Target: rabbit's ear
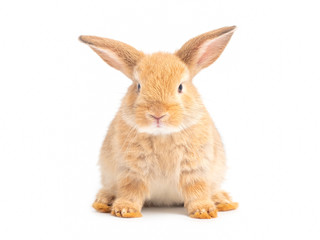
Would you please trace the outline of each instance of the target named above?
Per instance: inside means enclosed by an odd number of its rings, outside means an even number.
[[[202,69],[212,64],[220,55],[223,51],[229,41],[235,30],[235,25],[230,27],[225,27],[205,33],[194,38],[185,43],[176,53],[177,56],[186,63],[192,75],[193,76],[199,72]]]
[[[122,72],[131,79],[133,79],[133,70],[137,63],[144,55],[143,53],[137,50],[131,46],[121,42],[115,40],[104,38],[93,36],[80,36],[79,39],[80,41],[85,43],[91,47],[103,60],[111,66],[118,70]]]

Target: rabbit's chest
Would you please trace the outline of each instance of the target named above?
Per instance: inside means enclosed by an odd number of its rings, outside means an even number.
[[[149,185],[149,192],[150,194],[147,203],[151,203],[153,205],[157,205],[161,206],[165,205],[169,206],[170,205],[175,205],[183,203],[183,198],[179,187],[180,169],[179,158],[170,158],[170,154],[165,153],[161,157],[157,156],[155,157],[155,161],[152,168]]]
[[[156,177],[158,175],[161,176],[175,176],[179,175],[180,169],[180,164],[183,157],[183,150],[180,146],[176,144],[171,140],[170,139],[168,140],[164,139],[161,141],[154,141],[152,144],[152,150],[150,154],[151,161],[150,162],[152,169],[152,171]]]
[[[182,204],[183,200],[181,192],[179,188],[180,165],[183,155],[182,149],[171,141],[165,142],[157,142],[153,143],[153,149],[151,159],[151,172],[149,189],[150,195],[147,202],[153,205],[171,205]]]

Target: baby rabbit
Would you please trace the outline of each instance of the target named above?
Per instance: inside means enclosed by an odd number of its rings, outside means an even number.
[[[235,26],[221,28],[205,33],[188,41],[177,51],[173,54],[160,52],[148,55],[124,43],[110,39],[92,36],[80,36],[80,41],[84,42],[107,63],[124,74],[133,81],[123,100],[120,108],[110,126],[102,147],[99,162],[101,168],[102,188],[98,193],[93,206],[98,212],[111,212],[114,216],[127,218],[140,217],[143,205],[164,206],[171,206],[184,204],[190,217],[204,219],[217,218],[217,211],[223,211],[236,209],[238,204],[232,201],[229,195],[220,188],[226,170],[224,148],[217,130],[201,100],[200,96],[192,82],[193,77],[202,69],[209,66],[220,56],[234,32]]]

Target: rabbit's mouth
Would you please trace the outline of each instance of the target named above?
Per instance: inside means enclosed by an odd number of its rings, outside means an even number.
[[[153,122],[152,123],[151,125],[154,125],[154,123],[157,128],[160,128],[164,126],[164,121],[166,121],[168,117],[168,114],[167,113],[163,114],[157,115],[148,114],[149,119]]]
[[[177,126],[172,125],[170,120],[170,116],[169,112],[163,112],[160,114],[147,114],[147,121],[150,122],[146,125],[148,126],[139,127],[137,131],[147,133],[154,135],[162,135],[171,134],[175,132],[178,132],[182,129]]]

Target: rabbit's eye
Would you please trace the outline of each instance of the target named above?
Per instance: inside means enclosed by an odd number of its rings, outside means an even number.
[[[183,88],[182,84],[180,84],[178,90],[179,93],[181,93]]]
[[[141,86],[142,85],[138,84],[137,87],[138,92],[140,92]]]

